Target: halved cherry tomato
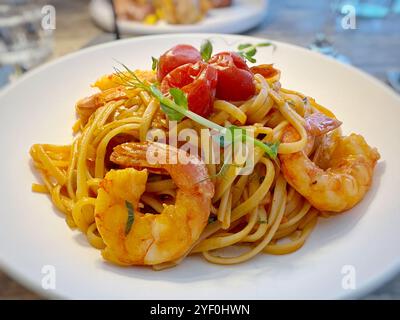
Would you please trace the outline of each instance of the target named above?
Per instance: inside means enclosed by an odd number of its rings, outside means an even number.
[[[256,90],[254,82],[254,76],[247,65],[243,58],[236,53],[232,52],[222,52],[213,56],[209,61],[209,63],[218,70],[218,81],[216,94],[216,98],[231,101],[238,101],[247,100],[255,94]]]
[[[165,77],[161,83],[161,90],[164,94],[168,94],[170,88],[179,88],[186,93],[188,101],[188,106],[190,110],[204,117],[210,115],[213,109],[213,104],[215,97],[217,82],[217,70],[208,64],[200,61],[195,64],[189,63],[176,68]]]
[[[164,77],[170,72],[176,68],[182,65],[189,63],[195,63],[201,60],[201,54],[197,49],[190,45],[177,45],[170,49],[160,56],[158,64],[157,73],[158,81],[161,82]]]

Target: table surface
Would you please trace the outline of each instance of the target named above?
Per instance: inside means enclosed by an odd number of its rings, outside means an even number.
[[[341,16],[336,15],[331,8],[332,1],[297,0],[270,0],[268,14],[264,22],[258,27],[245,33],[247,34],[287,42],[306,47],[312,42],[317,33],[323,32],[332,40],[337,51],[349,58],[353,65],[384,81],[386,72],[391,69],[400,70],[400,15],[391,13],[384,19],[356,19],[356,30],[345,30],[341,28],[340,20]],[[53,59],[86,46],[112,40],[112,35],[106,34],[91,22],[88,12],[88,6],[89,0],[50,0],[56,9],[56,25]],[[0,299],[40,299],[40,296],[27,289],[0,271]],[[364,298],[368,299],[400,299],[400,275],[387,284]]]

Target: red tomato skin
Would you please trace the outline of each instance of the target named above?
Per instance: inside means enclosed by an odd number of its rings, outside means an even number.
[[[199,51],[194,47],[190,45],[177,45],[170,49],[160,56],[157,69],[157,78],[160,83],[166,75],[173,70],[178,67],[185,64],[190,63],[195,63],[201,60],[201,55]]]
[[[206,68],[202,73],[201,77],[197,80],[181,89],[187,94],[188,101],[188,105],[190,110],[204,117],[208,117],[212,113],[215,96],[216,92],[217,78],[217,71],[213,68],[207,65]]]
[[[217,80],[217,70],[211,66],[203,62],[199,62],[195,64],[189,63],[176,68],[165,77],[161,84],[161,90],[164,94],[168,94],[170,88],[179,88],[186,93],[188,101],[188,106],[190,110],[204,117],[208,116],[212,113],[216,90]]]
[[[241,101],[246,100],[255,95],[256,89],[254,82],[254,76],[244,60],[237,54],[233,52],[222,52],[215,55],[208,62],[218,70],[218,80],[216,92],[216,98],[231,101]]]

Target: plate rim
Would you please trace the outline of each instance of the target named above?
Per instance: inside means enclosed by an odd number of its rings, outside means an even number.
[[[29,71],[13,82],[8,84],[0,90],[0,100],[21,83],[52,66],[69,60],[86,53],[92,52],[117,45],[118,43],[139,42],[144,39],[152,39],[169,38],[174,37],[177,42],[181,38],[195,37],[198,38],[207,38],[214,37],[243,39],[247,41],[270,41],[278,46],[282,45],[309,54],[331,63],[336,63],[341,66],[370,82],[384,91],[394,99],[398,101],[400,106],[400,96],[387,84],[362,70],[350,65],[341,63],[332,58],[299,46],[281,41],[253,36],[232,34],[214,33],[178,33],[176,34],[147,35],[113,41],[84,48],[57,58]],[[400,256],[389,265],[378,272],[365,281],[354,290],[344,292],[335,297],[335,299],[355,299],[366,295],[392,279],[400,272]],[[74,299],[71,297],[65,296],[62,294],[58,294],[56,290],[52,291],[43,289],[36,283],[19,271],[19,267],[6,263],[7,258],[0,253],[0,269],[18,283],[43,297],[53,299]]]

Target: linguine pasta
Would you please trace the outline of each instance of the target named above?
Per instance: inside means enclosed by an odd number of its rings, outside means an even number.
[[[244,262],[260,254],[270,254],[279,255],[291,253],[301,248],[313,230],[322,211],[297,190],[282,170],[281,156],[295,155],[307,151],[308,158],[313,159],[326,134],[315,140],[310,148],[306,122],[306,117],[318,113],[334,119],[333,113],[304,94],[281,87],[279,80],[280,72],[276,68],[270,78],[255,73],[256,94],[246,101],[234,102],[218,99],[213,102],[214,112],[208,117],[212,122],[223,127],[230,125],[254,130],[255,138],[265,143],[280,142],[277,152],[279,156],[274,159],[266,155],[264,151],[256,146],[254,150],[254,169],[250,175],[240,175],[234,166],[228,167],[222,174],[218,174],[223,164],[207,163],[207,169],[215,189],[210,210],[209,221],[198,239],[176,260],[153,264],[154,269],[161,269],[178,263],[190,254],[200,254],[209,262],[220,264],[234,264]],[[41,176],[42,184],[32,184],[32,191],[48,194],[57,209],[65,214],[67,224],[85,234],[92,247],[102,250],[107,247],[98,229],[95,216],[96,200],[104,178],[111,169],[118,169],[118,165],[109,161],[113,147],[126,142],[145,142],[149,131],[155,129],[168,133],[170,123],[160,107],[160,102],[141,87],[125,86],[114,73],[99,79],[94,85],[101,91],[97,95],[98,105],[85,104],[77,109],[79,118],[73,127],[75,137],[71,145],[36,144],[32,146],[30,153],[35,167]],[[163,211],[166,203],[175,203],[178,188],[171,176],[155,171],[149,171],[149,177],[139,203],[139,210],[156,215]],[[187,128],[198,130],[205,127],[189,118],[185,118],[176,124],[178,133]],[[136,71],[136,75],[151,84],[156,81],[154,72],[148,71]],[[293,141],[284,140],[288,127],[294,128],[298,138]],[[229,247],[242,247],[233,257],[223,250]]]

